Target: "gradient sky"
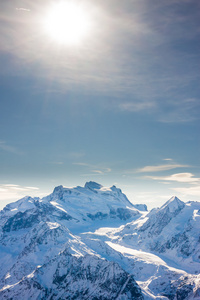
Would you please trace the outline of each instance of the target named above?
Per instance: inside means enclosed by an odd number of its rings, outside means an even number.
[[[44,17],[52,1],[9,0],[1,1],[0,22],[0,193],[0,209],[7,203],[16,200],[26,195],[41,196],[50,193],[54,187],[61,184],[68,187],[81,185],[90,180],[96,181],[106,186],[118,185],[133,203],[146,203],[149,208],[161,205],[174,194],[184,201],[200,200],[200,77],[200,0],[105,0],[91,0],[73,1],[84,8],[91,21],[90,34],[78,45],[62,45],[52,40],[43,30]]]

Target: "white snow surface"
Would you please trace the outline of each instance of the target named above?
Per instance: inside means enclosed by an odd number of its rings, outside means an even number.
[[[0,213],[0,299],[19,299],[20,294],[25,299],[38,299],[42,296],[49,300],[52,294],[44,296],[44,288],[50,289],[56,285],[56,292],[53,299],[64,299],[61,293],[77,295],[76,299],[93,299],[92,296],[83,296],[87,289],[98,298],[104,295],[105,299],[132,299],[130,284],[138,291],[137,299],[141,299],[139,290],[134,284],[133,276],[140,287],[143,299],[172,299],[177,300],[200,299],[200,202],[189,202],[185,203],[176,197],[172,198],[159,208],[148,212],[145,205],[132,204],[120,190],[114,186],[108,188],[94,182],[87,182],[84,187],[68,188],[61,186],[56,187],[52,194],[41,199],[37,198],[26,197],[14,203],[9,204]],[[112,284],[107,287],[107,282],[114,282],[118,275],[124,279],[117,298],[112,298],[115,292],[111,289]],[[99,272],[103,272],[105,288],[100,287]],[[27,284],[32,287],[27,292]],[[67,278],[65,272],[69,272]],[[78,289],[82,294],[78,295]]]

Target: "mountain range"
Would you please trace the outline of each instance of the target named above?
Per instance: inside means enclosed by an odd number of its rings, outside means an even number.
[[[107,188],[95,182],[87,182],[84,187],[67,188],[62,186],[56,187],[51,195],[41,198],[28,196],[7,205],[0,213],[0,299],[19,300],[39,299],[52,300],[77,299],[106,300],[145,299],[196,300],[200,299],[200,202],[184,202],[174,196],[161,207],[148,211],[146,204],[135,204],[129,201],[119,188],[115,186]]]

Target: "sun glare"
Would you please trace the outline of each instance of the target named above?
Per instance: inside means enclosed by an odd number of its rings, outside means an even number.
[[[46,16],[44,21],[44,25],[46,33],[54,40],[60,43],[67,44],[75,44],[80,43],[89,32],[90,24],[86,11],[84,11],[83,7],[79,6],[78,4],[72,3],[61,2],[52,6]]]

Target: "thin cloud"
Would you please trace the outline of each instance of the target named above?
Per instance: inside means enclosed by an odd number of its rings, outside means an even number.
[[[158,118],[158,120],[159,122],[164,123],[188,123],[196,120],[198,118],[194,116],[195,115],[191,113],[191,114],[185,109],[184,111],[182,108],[182,114],[178,109],[173,111],[173,109],[170,113],[166,114],[162,114],[164,115]]]
[[[119,104],[119,108],[124,111],[134,112],[138,112],[144,110],[148,110],[152,108],[155,108],[156,105],[155,102],[150,102],[150,101],[148,102],[133,102],[121,103]]]
[[[17,11],[25,11],[30,12],[30,9],[19,7],[21,8],[16,8]]]
[[[185,187],[177,188],[173,188],[173,190],[184,195],[184,196],[188,195],[189,196],[198,196],[199,198],[200,194],[200,187],[199,185],[197,186]]]
[[[56,161],[58,162],[54,161],[56,162],[50,162],[50,164],[58,165],[62,165],[65,164],[61,161]]]
[[[92,172],[99,174],[105,174],[100,170],[92,170]]]
[[[25,188],[27,187],[12,187],[9,189],[19,191],[29,191],[30,189]]]
[[[26,187],[26,189],[33,190],[39,190],[39,188],[37,187]]]
[[[159,121],[163,123],[186,123],[199,119],[199,115],[198,112],[200,107],[199,104],[200,103],[199,99],[195,98],[186,98],[184,99],[179,99],[173,102],[168,101],[171,108],[169,112],[164,111],[160,113]]]
[[[89,177],[90,178],[94,176],[101,176],[105,174],[93,173],[83,173],[85,174],[80,174],[81,177]]]
[[[166,158],[162,160],[166,161],[173,161],[173,159],[169,158]]]
[[[19,155],[24,154],[16,148],[7,144],[6,141],[0,140],[0,150],[1,150],[15,154]]]
[[[172,181],[176,182],[183,183],[195,184],[200,183],[200,178],[194,177],[195,175],[191,173],[177,173],[169,176],[145,176],[145,178],[147,178],[155,180],[168,181]]]
[[[0,184],[0,188],[5,190],[8,191],[14,190],[25,191],[37,190],[39,189],[38,187],[34,187],[22,186],[15,184]]]
[[[146,166],[142,168],[136,170],[137,173],[154,172],[158,172],[170,170],[177,168],[180,168],[189,167],[188,165],[174,164],[166,164],[166,165],[150,166]]]
[[[73,165],[84,166],[89,166],[87,167],[92,166],[90,164],[86,163],[79,162],[77,163],[73,163]]]
[[[19,185],[13,184],[6,184],[3,186],[8,187],[19,187]]]
[[[103,167],[100,165],[95,165],[87,163],[81,162],[76,162],[78,163],[73,163],[73,165],[81,166],[82,167],[86,167],[90,173],[91,172],[93,173],[89,175],[102,175],[106,173],[110,173],[112,170],[112,169],[107,167]],[[84,175],[86,175],[85,173]]]
[[[81,152],[71,152],[67,154],[69,155],[68,156],[73,159],[80,159],[80,158],[85,156],[85,153]]]

